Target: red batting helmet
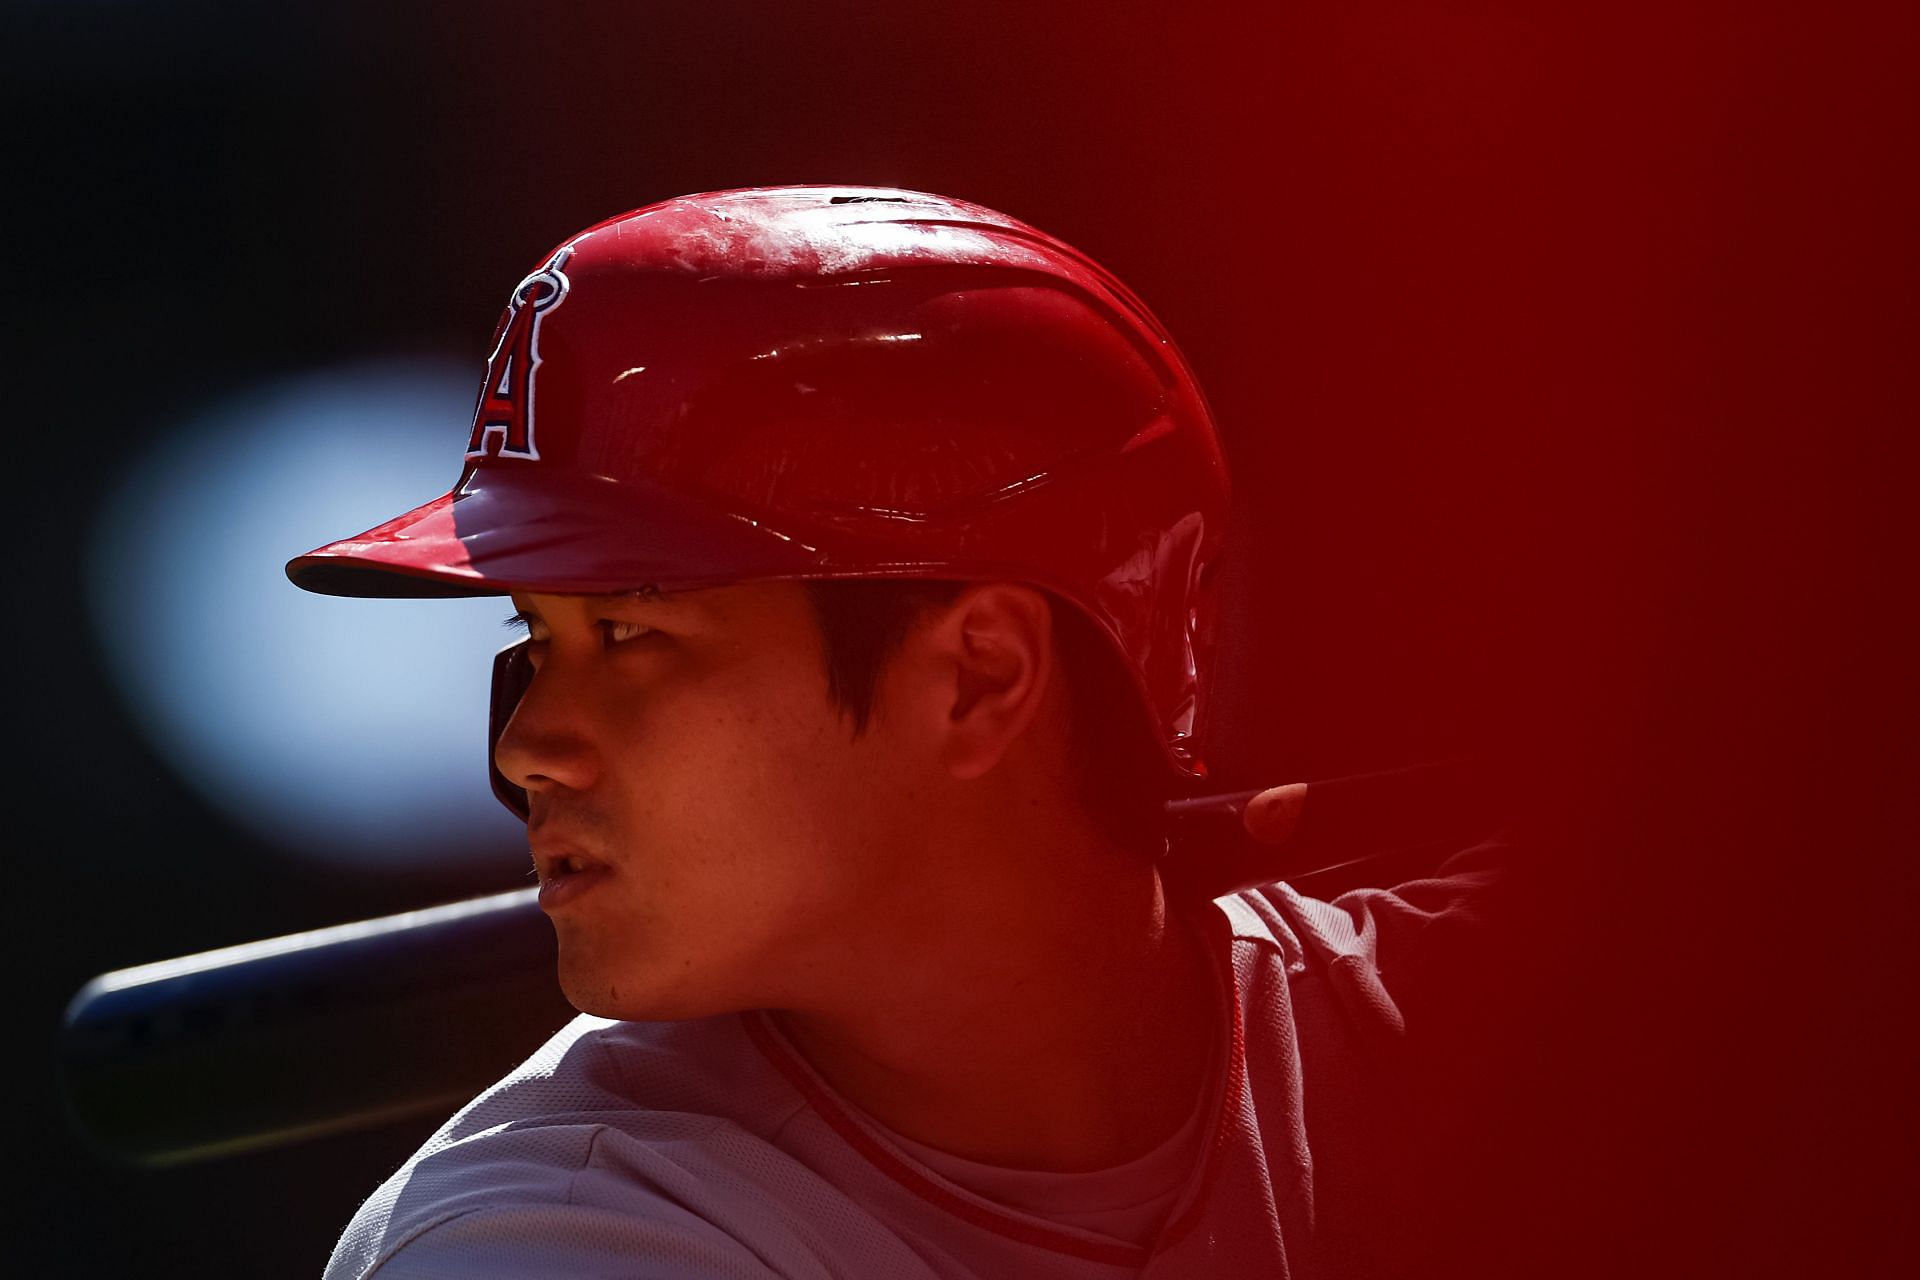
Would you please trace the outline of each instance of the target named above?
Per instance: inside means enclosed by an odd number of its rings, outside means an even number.
[[[514,290],[498,328],[453,491],[362,534],[293,559],[287,574],[306,590],[349,596],[472,596],[525,592],[613,594],[648,586],[665,592],[763,579],[920,578],[1026,581],[1086,612],[1122,655],[1176,781],[1204,776],[1196,722],[1200,675],[1210,654],[1214,607],[1206,571],[1224,536],[1228,474],[1211,418],[1191,371],[1162,326],[1124,285],[1087,257],[1036,229],[977,204],[906,190],[811,185],[704,193],[661,202],[594,225],[552,250]],[[495,667],[495,736],[526,684],[512,648]],[[494,771],[496,793],[524,818],[525,796]]]

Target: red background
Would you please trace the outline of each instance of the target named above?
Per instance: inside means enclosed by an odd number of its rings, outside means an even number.
[[[1435,1197],[1434,1269],[1538,1275],[1883,1273],[1893,1268],[1914,1133],[1911,958],[1913,709],[1909,452],[1914,339],[1913,21],[1893,5],[905,4],[773,3],[291,5],[233,14],[207,6],[18,6],[7,14],[12,307],[11,457],[32,480],[14,499],[15,626],[37,677],[16,689],[21,871],[19,930],[31,957],[24,1021],[43,1044],[71,990],[98,970],[506,886],[458,876],[350,882],[286,870],[178,793],[105,689],[79,624],[73,532],[105,485],[89,464],[227,386],[389,351],[453,351],[479,366],[501,296],[537,253],[580,225],[680,191],[804,180],[930,188],[1007,209],[1110,265],[1158,310],[1198,368],[1221,422],[1241,501],[1229,641],[1216,700],[1223,782],[1323,776],[1469,750],[1517,756],[1544,880],[1508,953],[1517,980],[1486,1024],[1461,1114],[1478,1127]],[[416,1126],[168,1174],[114,1172],[92,1160],[48,1117],[26,1123],[37,1274],[313,1272],[354,1204],[425,1131]],[[33,1055],[18,1107],[50,1090],[50,1063]]]

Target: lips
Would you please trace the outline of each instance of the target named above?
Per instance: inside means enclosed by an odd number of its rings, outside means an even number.
[[[531,850],[537,870],[542,880],[581,873],[603,865],[569,842],[546,839],[537,839],[531,842]]]
[[[611,874],[611,868],[593,859],[572,846],[557,842],[536,842],[533,846],[534,859],[541,883],[539,898],[542,909],[549,911],[574,900]]]

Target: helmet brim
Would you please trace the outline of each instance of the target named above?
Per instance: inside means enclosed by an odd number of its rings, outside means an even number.
[[[634,484],[550,476],[524,482],[495,473],[482,484],[461,487],[356,536],[326,545],[291,560],[285,570],[294,585],[319,594],[369,598],[500,596],[517,590],[565,594],[608,594],[647,587],[679,591],[757,578],[807,576],[824,568],[818,552],[793,535],[716,510],[664,490],[639,491]]]

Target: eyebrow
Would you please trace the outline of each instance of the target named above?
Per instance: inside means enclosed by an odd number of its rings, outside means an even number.
[[[697,603],[686,598],[686,592],[661,592],[656,589],[641,589],[633,591],[586,596],[593,605],[605,607],[633,605],[637,604],[677,609],[698,608]]]
[[[677,612],[705,612],[704,607],[687,597],[687,592],[661,592],[657,590],[639,589],[635,591],[582,595],[593,608],[609,608],[643,606]],[[530,609],[518,611],[507,620],[509,625],[538,617],[537,611]]]

